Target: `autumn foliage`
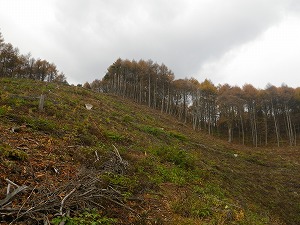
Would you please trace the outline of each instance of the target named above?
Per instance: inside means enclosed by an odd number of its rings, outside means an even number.
[[[232,142],[256,146],[269,145],[285,145],[296,146],[299,140],[300,124],[300,88],[294,89],[285,85],[280,87],[276,87],[270,84],[264,89],[257,89],[250,84],[245,84],[242,88],[227,84],[215,86],[211,81],[205,79],[202,83],[193,78],[187,79],[174,79],[174,73],[164,64],[159,65],[150,60],[146,61],[142,60],[138,61],[123,60],[119,58],[109,67],[107,72],[102,80],[95,80],[88,87],[100,92],[116,94],[133,100],[138,103],[143,104],[174,116],[186,123],[192,125],[195,130],[205,131],[212,135],[227,138],[228,142]]]
[[[66,83],[66,79],[65,74],[59,71],[54,63],[50,63],[46,60],[32,58],[30,53],[26,54],[27,55],[20,54],[19,49],[15,47],[10,43],[5,43],[4,40],[0,32],[0,77],[19,78],[24,78],[43,81],[53,82],[57,82]]]

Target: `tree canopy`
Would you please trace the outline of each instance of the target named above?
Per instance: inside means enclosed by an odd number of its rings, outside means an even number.
[[[0,77],[20,78],[24,78],[44,81],[53,82],[57,82],[66,83],[66,77],[63,73],[58,70],[55,64],[39,58],[37,59],[33,58],[30,53],[26,54],[27,55],[20,54],[19,49],[15,47],[10,43],[5,43],[4,38],[0,32]]]
[[[113,64],[109,66],[106,74],[102,80],[95,80],[88,86],[97,91],[116,94],[133,100],[139,103],[172,115],[183,121],[184,123],[191,124],[195,130],[207,131],[209,134],[225,138],[226,137],[228,141],[243,144],[250,144],[254,146],[269,145],[287,145],[296,146],[299,138],[300,128],[300,93],[299,88],[294,89],[285,85],[278,87],[269,84],[265,89],[258,89],[249,84],[245,84],[242,88],[225,84],[216,86],[211,81],[206,79],[202,82],[197,81],[195,78],[175,79],[174,73],[164,64],[159,65],[151,60],[130,61],[119,58]]]

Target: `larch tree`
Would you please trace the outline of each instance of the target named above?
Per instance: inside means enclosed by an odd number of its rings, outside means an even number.
[[[279,148],[280,144],[280,138],[279,119],[279,113],[280,115],[278,103],[279,101],[278,91],[276,87],[272,85],[268,85],[267,90],[266,88],[267,98],[268,98],[271,109],[271,114],[273,119],[274,125],[274,130],[276,135],[277,145]]]
[[[252,142],[255,147],[259,146],[258,145],[258,135],[257,118],[257,114],[258,100],[257,102],[258,96],[258,90],[255,88],[250,84],[245,84],[243,87],[243,97],[246,102],[246,106],[248,115],[248,117],[251,129]]]
[[[281,99],[282,109],[284,120],[284,125],[289,142],[290,146],[293,146],[295,141],[294,126],[293,128],[292,113],[293,109],[295,106],[296,102],[294,97],[295,95],[295,90],[285,85],[282,85],[279,89],[279,95]]]
[[[228,136],[228,142],[238,142],[242,144],[252,143],[255,147],[263,144],[268,145],[271,140],[276,140],[278,147],[283,139],[291,145],[296,145],[297,141],[297,136],[300,132],[300,121],[299,91],[284,86],[277,88],[273,86],[269,86],[264,90],[259,90],[249,84],[244,85],[242,89],[239,87],[226,84],[216,87],[212,82],[206,79],[201,84],[195,78],[187,79],[175,79],[173,72],[167,68],[164,64],[159,65],[151,60],[146,61],[142,60],[137,61],[123,60],[119,58],[109,67],[105,76],[101,81],[97,80],[91,83],[92,90],[96,88],[102,92],[107,92],[119,95],[133,100],[139,103],[172,115],[186,123],[192,125],[195,130],[204,130],[211,134],[219,134],[222,136]]]

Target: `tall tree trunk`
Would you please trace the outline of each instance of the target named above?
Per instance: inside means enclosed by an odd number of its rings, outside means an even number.
[[[254,135],[255,140],[254,142],[256,148],[258,145],[258,136],[257,129],[256,114],[256,110],[254,105],[253,107],[253,116],[254,130]]]
[[[186,105],[186,94],[184,90],[183,95],[183,102],[184,100],[183,105],[183,116],[184,122],[185,124],[187,119],[186,110],[187,106]]]
[[[142,103],[142,81],[140,81],[140,88],[139,101],[141,105]]]
[[[161,113],[165,112],[164,111],[165,97],[165,86],[163,82],[162,92],[161,107]]]
[[[273,101],[271,100],[272,113],[274,122],[275,129],[277,141],[277,146],[280,147],[279,136],[279,130],[277,121],[276,117],[276,113],[274,109]]]
[[[153,108],[156,109],[156,105],[157,101],[156,97],[157,93],[157,78],[155,78],[154,86],[153,91]]]
[[[290,114],[287,106],[285,105],[286,118],[287,128],[289,140],[290,146],[293,146],[294,138],[293,130],[291,120]]]
[[[294,124],[294,135],[295,137],[294,142],[294,146],[297,146],[297,136],[296,127]]]
[[[268,124],[267,119],[268,121],[267,114],[266,112],[264,117],[265,127],[265,144],[267,147],[268,143]]]
[[[151,80],[150,79],[151,75],[149,73],[148,86],[148,106],[151,107]]]
[[[231,143],[232,141],[232,124],[230,123],[228,123],[228,142]]]
[[[207,108],[208,106],[208,134],[211,135],[211,111],[210,106],[211,108],[210,104],[209,102]]]
[[[241,124],[242,136],[242,143],[244,146],[245,142],[245,137],[244,128],[243,121],[241,113],[240,114],[240,120]]]

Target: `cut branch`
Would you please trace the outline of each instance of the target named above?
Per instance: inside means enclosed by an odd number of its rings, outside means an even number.
[[[95,152],[96,158],[95,162],[99,161],[100,160],[98,154],[96,150]]]
[[[5,181],[10,184],[18,188],[19,186],[20,188],[20,186],[16,184],[7,178],[6,177]]]
[[[116,156],[117,156],[121,163],[123,162],[123,161],[122,157],[121,157],[119,152],[117,148],[113,145],[114,149],[114,152]]]
[[[62,213],[65,200],[73,193],[76,191],[76,188],[73,188],[71,192],[65,196],[61,202],[60,213],[60,215],[63,215],[63,213]]]
[[[17,194],[23,191],[28,188],[26,185],[22,185],[24,186],[21,186],[16,189],[11,193],[6,196],[3,200],[0,200],[0,207],[1,207],[12,200]]]

